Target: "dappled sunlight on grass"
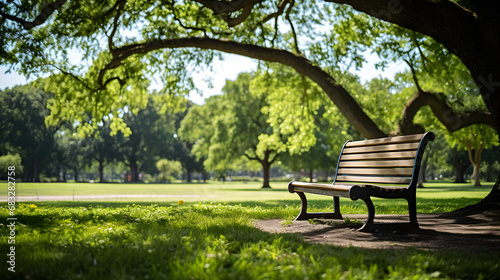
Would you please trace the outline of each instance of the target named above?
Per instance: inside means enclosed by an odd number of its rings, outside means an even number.
[[[379,250],[312,244],[305,243],[299,235],[265,233],[251,226],[254,219],[291,218],[298,209],[296,205],[271,206],[275,203],[256,205],[214,203],[172,204],[111,203],[57,202],[52,204],[45,202],[32,209],[31,204],[18,204],[17,216],[19,221],[16,238],[19,245],[16,250],[17,278],[44,279],[133,279],[192,279],[303,279],[307,278],[346,279],[407,279],[454,278],[480,278],[491,279],[498,277],[497,254],[476,254],[472,260],[470,252],[432,252],[413,249]],[[362,212],[362,205],[346,203],[344,211]],[[0,207],[0,219],[5,220],[8,213],[6,207]],[[7,251],[6,239],[1,239],[0,250]],[[314,207],[326,207],[323,201],[314,201]],[[2,224],[0,231],[4,237],[8,229]],[[0,261],[5,261],[6,255],[2,254]]]

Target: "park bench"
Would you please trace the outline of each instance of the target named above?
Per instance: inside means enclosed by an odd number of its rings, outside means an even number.
[[[372,231],[382,229],[418,228],[416,209],[416,192],[418,176],[421,162],[426,145],[430,141],[434,140],[435,136],[431,131],[423,134],[390,137],[359,141],[346,141],[339,156],[335,178],[332,184],[325,184],[293,181],[289,183],[288,189],[290,193],[297,193],[301,200],[301,210],[295,220],[302,220],[316,218],[342,219],[339,204],[339,196],[355,200],[362,199],[368,208],[368,217],[365,223],[359,230],[364,231]],[[394,199],[398,198],[407,200],[409,212],[409,222],[401,223],[374,223],[375,211],[371,197]],[[307,213],[307,200],[305,193],[333,196],[333,212],[319,213]]]

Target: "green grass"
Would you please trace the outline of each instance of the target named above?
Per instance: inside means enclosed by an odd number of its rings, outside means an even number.
[[[297,196],[286,192],[286,185],[276,190],[258,190],[258,185],[228,184],[184,185],[116,185],[116,190],[131,192],[136,188],[172,192],[178,186],[177,195],[193,194],[197,187],[203,188],[210,194],[225,194],[229,197],[215,197],[218,201],[211,202],[195,201],[204,197],[190,197],[184,205],[177,205],[177,197],[153,204],[143,201],[132,203],[128,201],[72,201],[19,203],[15,214],[19,223],[16,229],[16,274],[7,271],[6,263],[9,246],[5,237],[0,242],[0,279],[248,279],[500,279],[500,253],[488,251],[427,251],[410,248],[404,249],[377,250],[305,243],[299,235],[265,233],[251,226],[255,219],[281,218],[290,219],[297,214],[300,202]],[[446,183],[419,190],[419,212],[431,213],[449,211],[477,201],[488,193],[488,187],[477,189],[466,185],[456,187]],[[405,213],[405,203],[396,201],[376,200],[377,213]],[[366,213],[365,206],[361,203],[342,200],[344,213]],[[0,207],[0,232],[3,238],[10,234],[6,224],[8,214],[6,203]],[[330,203],[330,199],[316,198],[311,201],[313,208],[326,210]],[[27,183],[18,185],[21,196],[24,187],[33,187]],[[80,184],[85,187],[93,184]],[[32,203],[36,208],[29,208]],[[452,196],[443,197],[445,193]]]

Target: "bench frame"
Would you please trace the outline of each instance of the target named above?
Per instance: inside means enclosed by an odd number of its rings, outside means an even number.
[[[418,229],[416,209],[416,191],[421,162],[427,142],[435,140],[435,136],[431,131],[423,134],[382,138],[360,141],[347,141],[343,147],[338,160],[335,178],[332,184],[323,184],[293,181],[288,184],[289,193],[297,193],[301,200],[301,210],[295,220],[303,220],[316,218],[343,219],[339,204],[339,197],[345,197],[354,200],[362,199],[368,208],[368,217],[365,223],[359,230],[368,232],[378,230],[391,229]],[[385,161],[392,156],[405,156],[407,161],[413,160],[413,166],[409,175],[410,166],[400,169],[396,166],[389,168],[379,167],[369,168],[370,174],[382,172],[376,177],[362,175],[351,177],[338,173],[341,168],[341,162],[346,162],[350,155],[344,152],[348,146],[351,151],[356,150],[351,147],[360,147],[361,153],[383,155]],[[374,223],[375,209],[371,197],[394,199],[406,199],[408,203],[409,217],[409,222],[403,223]],[[333,196],[333,212],[325,212],[307,213],[307,199],[305,193]],[[368,152],[378,145],[386,147],[391,144],[393,150],[387,153],[378,151],[376,153]],[[352,161],[352,167],[362,174],[367,169],[357,169],[356,161]],[[386,183],[398,183],[390,186],[382,186],[375,184],[387,181]],[[394,148],[416,147],[418,143],[418,148],[407,148],[411,151],[398,150]],[[405,169],[405,177],[399,177],[400,174],[393,174]],[[353,178],[364,182],[350,182],[347,178]],[[406,153],[415,153],[414,157],[407,157]],[[370,182],[371,178],[374,178],[374,182]]]

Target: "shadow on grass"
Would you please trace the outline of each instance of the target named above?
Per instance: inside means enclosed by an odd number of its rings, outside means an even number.
[[[298,234],[275,234],[263,232],[246,223],[228,217],[221,219],[217,209],[202,210],[186,217],[181,205],[173,216],[156,218],[152,210],[147,212],[148,220],[129,219],[121,213],[99,214],[99,224],[119,220],[118,226],[127,227],[122,230],[112,230],[84,235],[67,227],[61,227],[61,231],[52,231],[65,217],[64,208],[58,217],[47,214],[20,215],[19,219],[30,219],[43,235],[32,238],[28,232],[23,242],[31,246],[20,246],[16,252],[20,264],[17,273],[18,278],[41,279],[144,279],[146,274],[151,279],[262,279],[264,274],[268,279],[316,279],[323,275],[336,279],[362,273],[365,279],[383,278],[392,274],[411,277],[418,275],[428,278],[438,270],[443,278],[477,279],[483,277],[487,279],[498,279],[499,271],[495,265],[499,258],[498,252],[476,254],[471,258],[471,252],[442,250],[431,252],[414,249],[367,249],[306,243]],[[125,207],[131,203],[108,203],[56,202],[54,207]],[[85,222],[93,218],[82,211],[74,212],[75,226],[83,226]],[[266,201],[253,203],[263,206],[275,204]],[[0,249],[7,253],[7,244],[1,244]],[[6,254],[1,254],[0,261],[6,262]],[[444,239],[454,239],[455,235],[447,235]],[[165,203],[154,203],[159,206],[171,206]],[[152,203],[134,203],[147,206]],[[319,204],[325,201],[314,201]]]

